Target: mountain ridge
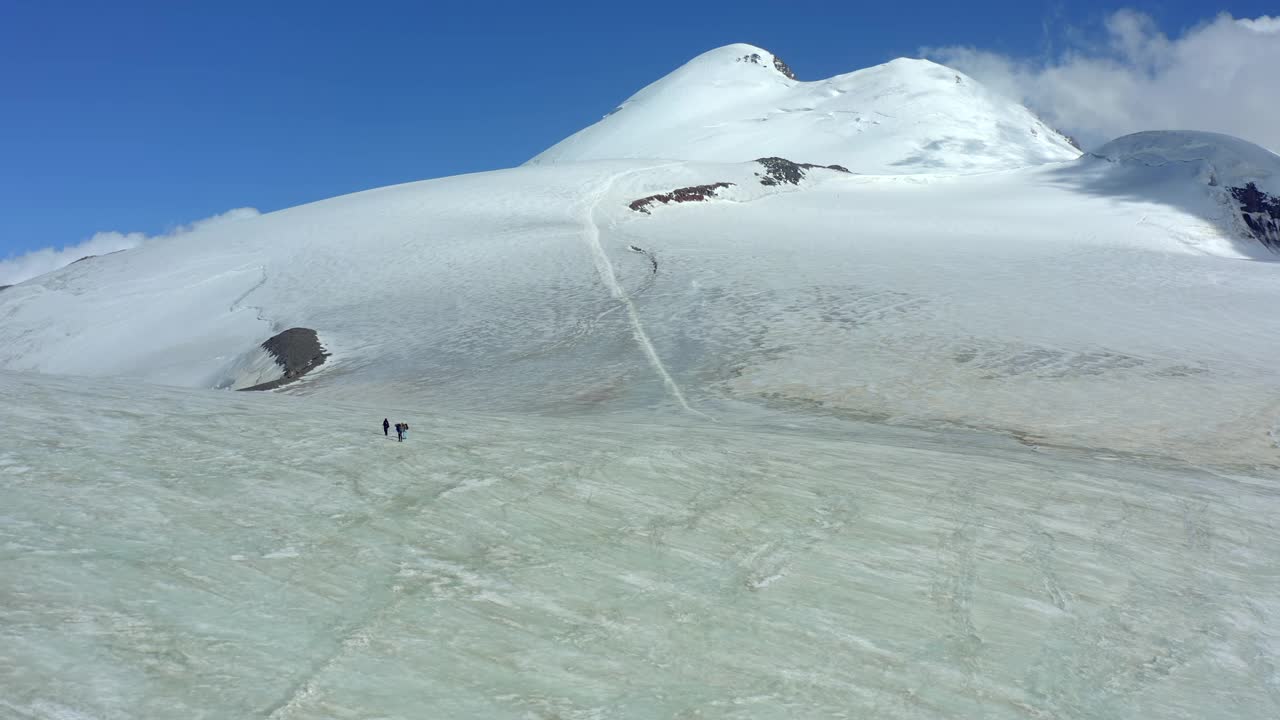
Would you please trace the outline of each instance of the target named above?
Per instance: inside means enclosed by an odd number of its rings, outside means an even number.
[[[1025,108],[993,94],[964,74],[928,60],[901,58],[873,67],[811,82],[795,80],[789,66],[767,50],[746,44],[733,44],[704,53],[638,91],[600,121],[572,135],[531,159],[527,164],[552,164],[593,159],[670,158],[696,161],[735,162],[763,156],[779,156],[802,162],[843,165],[855,172],[875,174],[952,173],[985,172],[1074,159],[1081,154],[1072,143]]]
[[[735,163],[644,158],[547,163],[380,188],[213,226],[81,262],[0,291],[0,369],[102,377],[202,388],[276,387],[277,380],[297,379],[277,392],[374,401],[411,399],[434,407],[567,415],[648,411],[731,416],[740,409],[998,429],[1049,442],[1181,455],[1270,458],[1276,447],[1260,429],[1280,425],[1268,401],[1280,381],[1267,363],[1280,330],[1268,263],[1241,263],[1238,259],[1273,259],[1276,208],[1268,155],[1246,143],[1199,136],[1193,144],[1222,162],[1144,163],[1136,158],[1180,154],[1188,136],[1165,132],[1116,142],[1114,154],[970,173],[954,166],[882,176],[824,156],[830,135],[805,154],[753,154]],[[904,103],[917,91],[966,98],[976,91],[931,62],[901,61],[863,76]],[[762,54],[758,61],[716,63],[731,78],[751,77],[767,92],[834,88],[791,80]],[[313,346],[304,377],[261,346],[288,329],[306,330]],[[903,72],[934,76],[925,89],[896,82]],[[964,151],[939,151],[959,163]]]

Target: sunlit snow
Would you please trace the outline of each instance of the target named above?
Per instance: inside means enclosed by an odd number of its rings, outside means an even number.
[[[1028,113],[935,64],[905,61],[810,84],[786,78],[767,55],[746,63],[733,45],[705,55],[634,96],[620,111],[520,168],[382,188],[163,238],[0,289],[0,673],[0,717],[43,720],[165,718],[1272,718],[1280,715],[1280,448],[1280,314],[1276,255],[1248,233],[1227,188],[1247,181],[1276,196],[1280,157],[1242,141],[1194,132],[1125,137],[1083,158]],[[329,355],[323,365],[276,393],[233,393],[284,373],[260,344],[287,328],[310,328]],[[790,154],[795,161],[848,165],[768,184],[758,157]],[[702,200],[631,209],[635,200],[714,185]],[[407,443],[380,434],[383,417],[412,424]],[[911,122],[877,124],[872,114],[909,110]]]
[[[1001,170],[1072,159],[1081,154],[1069,141],[1021,105],[990,92],[962,73],[929,61],[901,58],[883,65],[808,83],[789,79],[775,68],[772,53],[743,43],[710,50],[636,93],[610,114],[531,159],[531,164],[556,164],[615,158],[678,158],[686,160],[729,162],[776,155],[804,162],[845,165],[860,172],[879,174],[966,173]]]

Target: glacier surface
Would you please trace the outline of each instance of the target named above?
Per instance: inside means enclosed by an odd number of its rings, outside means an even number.
[[[638,415],[593,421],[432,413],[418,407],[372,408],[305,398],[135,386],[124,382],[0,373],[0,428],[23,441],[0,452],[0,715],[7,718],[734,718],[1269,718],[1280,708],[1279,494],[1275,469],[1199,466],[1092,450],[1035,449],[985,432],[934,433],[779,416],[736,425]],[[414,426],[406,444],[378,435],[384,413]]]

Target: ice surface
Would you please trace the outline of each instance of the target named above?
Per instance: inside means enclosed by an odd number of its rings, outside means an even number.
[[[7,718],[833,718],[1273,718],[1280,707],[1279,487],[1274,469],[1193,466],[1089,450],[1037,450],[981,433],[934,434],[783,416],[748,425],[646,414],[582,422],[337,405],[314,398],[155,388],[119,382],[0,373],[0,429],[10,441],[0,452],[0,716]],[[385,414],[415,427],[404,445],[378,434]]]

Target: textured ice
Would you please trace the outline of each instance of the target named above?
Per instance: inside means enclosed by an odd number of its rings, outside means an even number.
[[[7,718],[833,718],[1273,718],[1280,707],[1279,488],[1274,468],[1198,466],[1091,450],[1038,450],[982,433],[934,434],[780,415],[743,425],[645,414],[583,422],[335,405],[313,398],[138,387],[126,383],[0,373],[0,428],[13,442],[0,449],[0,716]],[[416,428],[406,444],[383,438],[379,422],[387,414]]]

